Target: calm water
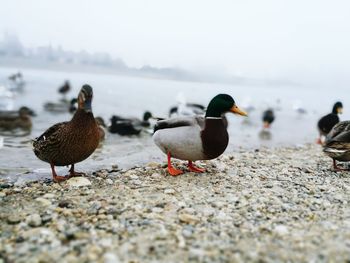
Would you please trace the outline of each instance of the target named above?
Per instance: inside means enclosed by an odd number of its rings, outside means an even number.
[[[243,108],[255,107],[248,119],[228,114],[229,124],[230,144],[226,152],[237,151],[238,147],[249,148],[264,146],[271,147],[302,144],[315,141],[317,136],[316,123],[318,118],[331,110],[333,103],[337,100],[342,100],[345,106],[343,120],[350,118],[349,111],[346,106],[350,104],[350,95],[348,91],[330,87],[330,89],[320,90],[316,87],[288,86],[242,86],[215,84],[182,82],[87,73],[74,73],[26,69],[22,71],[26,84],[24,92],[15,96],[10,106],[16,109],[24,105],[33,108],[39,115],[33,119],[33,129],[30,135],[22,137],[4,136],[4,145],[0,150],[0,177],[18,181],[51,177],[49,165],[37,159],[33,153],[30,140],[38,136],[54,123],[68,120],[72,117],[69,113],[59,114],[53,114],[44,111],[43,104],[49,101],[56,102],[62,97],[57,93],[57,89],[67,78],[72,85],[73,90],[69,93],[68,97],[76,97],[83,84],[88,83],[94,88],[93,108],[95,116],[102,116],[107,122],[112,114],[134,117],[141,117],[145,110],[149,110],[158,117],[167,116],[169,107],[175,105],[179,93],[183,94],[188,102],[196,102],[206,105],[212,97],[219,93],[227,93],[233,96],[238,106]],[[122,168],[126,168],[147,163],[151,161],[161,162],[166,158],[153,143],[150,135],[146,133],[139,137],[122,137],[118,135],[107,134],[106,142],[91,157],[82,163],[76,165],[77,170],[89,172],[98,168],[110,168],[114,163]],[[261,129],[261,113],[268,107],[275,107],[276,120],[271,128],[271,140],[262,140],[259,136]],[[0,68],[0,85],[6,85],[8,75],[18,70],[10,68]],[[297,107],[304,107],[308,113],[302,115],[293,110]],[[67,173],[67,168],[58,167],[57,171],[62,174]],[[0,105],[8,102],[0,97]]]

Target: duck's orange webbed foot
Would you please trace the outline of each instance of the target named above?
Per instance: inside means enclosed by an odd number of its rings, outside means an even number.
[[[73,171],[75,172],[69,172],[71,173],[67,176],[72,177],[81,177],[87,175],[85,173],[81,172],[77,172]]]
[[[173,167],[172,168],[171,159],[171,154],[169,151],[167,155],[168,163],[168,170],[169,174],[173,176],[177,176],[184,173],[183,172],[183,171],[176,169]]]
[[[63,176],[53,175],[53,181],[57,183],[59,183],[67,180],[71,177],[67,176]]]
[[[53,181],[57,183],[65,181],[69,179],[68,175],[67,177],[65,176],[58,176],[56,172],[55,171],[54,164],[52,163],[50,163],[51,168],[53,177]]]
[[[193,161],[188,161],[188,167],[191,172],[201,173],[205,172],[205,169],[199,168],[194,166],[192,162]]]
[[[69,178],[74,177],[78,177],[85,176],[86,174],[82,172],[78,172],[74,171],[74,164],[72,164],[70,169],[69,172]]]
[[[183,171],[178,169],[176,169],[172,167],[168,167],[168,171],[170,175],[175,176],[179,176],[177,175],[183,174]]]

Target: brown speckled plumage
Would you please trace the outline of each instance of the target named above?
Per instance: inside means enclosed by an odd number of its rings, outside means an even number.
[[[91,97],[87,94],[83,94],[84,85],[79,96],[81,96],[80,101],[79,108],[74,115],[71,121],[59,123],[52,126],[33,142],[34,152],[37,157],[41,160],[49,163],[53,166],[59,166],[73,165],[86,159],[91,155],[98,146],[100,138],[99,128],[90,109],[87,110],[83,107],[89,107],[90,104],[83,104],[87,102],[91,103],[92,95],[92,88],[91,91]],[[71,173],[74,173],[74,168],[72,166]],[[55,174],[53,169],[53,174],[55,179]]]
[[[336,161],[346,162],[350,161],[350,121],[343,121],[334,126],[333,128],[327,136],[324,146],[323,150],[327,155],[333,159],[334,169],[337,170],[341,170],[336,166]]]
[[[87,113],[83,110],[78,110],[70,122],[64,122],[56,124],[50,128],[34,141],[33,145],[34,147],[34,152],[38,158],[46,162],[54,164],[56,166],[62,166],[69,165],[83,161],[91,155],[98,146],[100,136],[98,127],[91,112]]]

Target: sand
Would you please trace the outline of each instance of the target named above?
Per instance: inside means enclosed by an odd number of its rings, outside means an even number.
[[[24,183],[16,185],[4,181],[0,183],[0,262],[202,262],[342,262],[350,260],[350,172],[332,172],[330,159],[322,154],[321,147],[314,145],[306,145],[297,147],[268,149],[244,150],[226,154],[215,160],[204,162],[197,162],[199,166],[206,168],[207,172],[202,174],[188,173],[175,177],[166,175],[165,164],[150,163],[143,167],[137,167],[125,171],[111,166],[81,178],[73,178],[60,184],[54,183],[50,180]],[[175,162],[177,167],[185,169],[184,162]]]

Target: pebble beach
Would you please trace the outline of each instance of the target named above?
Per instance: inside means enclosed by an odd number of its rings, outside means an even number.
[[[115,166],[89,173],[84,177],[74,177],[60,184],[45,180],[17,183],[0,180],[0,262],[153,262],[348,262],[350,258],[350,172],[332,172],[332,160],[323,154],[320,146],[307,144],[293,147],[263,148],[228,152],[216,160],[197,162],[198,166],[206,168],[207,172],[202,174],[186,173],[177,177],[169,176],[166,172],[166,163],[151,163],[125,171]],[[174,161],[176,167],[186,170],[185,163]]]

